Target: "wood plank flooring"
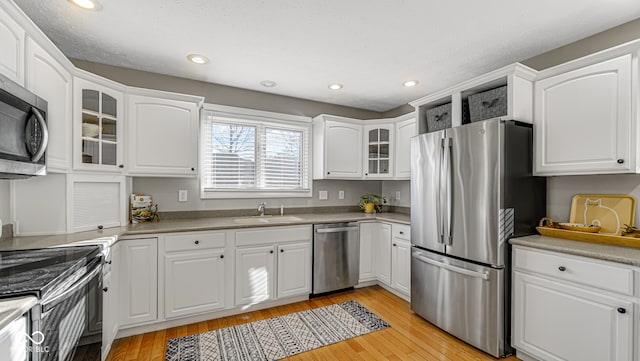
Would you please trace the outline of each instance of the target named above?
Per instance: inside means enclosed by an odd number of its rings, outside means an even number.
[[[106,361],[127,361],[131,360],[150,361],[164,360],[165,347],[169,339],[255,321],[351,300],[357,301],[390,324],[391,328],[358,337],[297,355],[288,359],[299,361],[356,360],[411,360],[464,361],[487,361],[496,359],[460,341],[435,327],[412,312],[408,303],[378,286],[374,286],[334,294],[288,305],[172,328],[116,340]],[[518,361],[515,356],[501,360]]]

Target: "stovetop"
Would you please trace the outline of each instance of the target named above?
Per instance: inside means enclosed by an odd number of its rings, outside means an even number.
[[[44,297],[67,278],[99,256],[101,250],[101,246],[81,246],[79,247],[51,248],[41,249],[6,251],[0,251],[0,298],[14,297],[28,295],[34,295],[40,298]]]

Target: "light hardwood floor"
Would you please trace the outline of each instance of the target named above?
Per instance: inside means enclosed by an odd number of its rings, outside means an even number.
[[[472,347],[445,333],[413,313],[408,303],[378,286],[374,286],[320,297],[292,304],[198,323],[120,339],[115,341],[107,361],[140,360],[164,360],[165,345],[169,339],[208,331],[324,306],[354,299],[390,324],[390,328],[361,336],[294,356],[288,360],[313,360],[317,361],[336,360],[425,360],[452,361],[474,361],[497,360],[492,357]],[[509,357],[505,361],[518,361],[516,357]]]

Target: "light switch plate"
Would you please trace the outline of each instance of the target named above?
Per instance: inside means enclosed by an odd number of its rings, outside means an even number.
[[[179,197],[178,201],[181,202],[187,202],[188,198],[188,191],[186,190],[179,190]]]
[[[395,196],[395,200],[397,201],[401,199],[401,193],[400,191],[396,191]]]
[[[324,190],[320,190],[319,193],[319,200],[327,200],[328,198],[328,191]]]
[[[338,197],[338,199],[342,200],[345,197],[344,192],[343,190],[339,190]]]

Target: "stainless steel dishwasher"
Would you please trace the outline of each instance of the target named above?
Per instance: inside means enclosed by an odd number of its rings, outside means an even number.
[[[359,228],[358,223],[336,223],[334,224],[322,224],[314,225],[313,250],[313,277],[312,294],[318,294],[352,287],[357,284],[359,276]]]

